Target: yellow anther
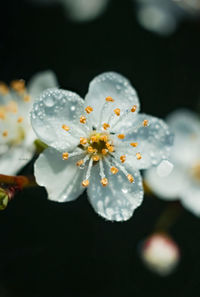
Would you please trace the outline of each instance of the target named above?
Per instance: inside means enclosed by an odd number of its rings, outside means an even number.
[[[63,124],[62,127],[65,131],[69,131],[70,129],[67,125]]]
[[[138,146],[138,143],[136,142],[132,142],[134,143],[130,143],[131,146],[136,147]]]
[[[11,87],[17,92],[21,93],[25,91],[25,81],[21,79],[22,80],[13,80],[11,83]]]
[[[5,95],[9,92],[9,89],[5,83],[1,82],[0,83],[0,94]]]
[[[68,160],[69,154],[66,152],[65,151],[62,155],[63,160]]]
[[[91,106],[87,106],[85,109],[85,110],[89,115],[93,110],[93,108]]]
[[[8,135],[8,131],[6,130],[4,131],[3,131],[2,135],[3,137],[7,137]]]
[[[131,107],[131,112],[135,112],[137,108],[136,104],[135,106],[134,104],[132,108]]]
[[[85,180],[83,181],[82,182],[82,186],[84,187],[88,187],[89,185],[89,180]]]
[[[138,153],[136,153],[136,157],[139,161],[142,157],[141,155],[138,151]]]
[[[108,150],[109,152],[113,152],[114,150],[114,148],[111,144],[109,147],[108,145]]]
[[[127,156],[124,155],[120,156],[120,159],[123,164],[126,160],[126,157]]]
[[[96,151],[95,148],[94,150],[92,146],[88,146],[87,151],[90,153],[94,153]]]
[[[114,113],[118,116],[120,116],[120,109],[118,108],[117,107],[114,111]]]
[[[79,160],[78,162],[77,160],[76,166],[78,166],[78,167],[82,165],[84,162],[83,160]]]
[[[5,118],[5,113],[2,109],[2,112],[0,109],[0,119],[4,120]]]
[[[108,136],[106,135],[101,135],[100,138],[101,141],[107,142],[108,140]]]
[[[106,130],[111,126],[107,123],[105,123],[102,125],[105,130]]]
[[[134,181],[134,177],[130,174],[128,174],[127,177],[130,183],[133,183]]]
[[[109,97],[106,97],[106,101],[109,102],[114,102],[114,100],[111,96],[107,96]]]
[[[85,124],[86,122],[86,117],[85,116],[81,116],[80,119],[80,123]]]
[[[108,184],[108,179],[106,178],[102,178],[101,181],[102,186],[106,187]]]
[[[102,149],[102,151],[101,151],[103,155],[106,155],[108,151],[107,149]]]
[[[115,167],[111,167],[110,170],[112,174],[117,174],[119,170]]]
[[[149,122],[147,121],[149,120],[144,120],[143,122],[143,126],[146,127],[147,127]]]
[[[100,158],[99,155],[93,155],[92,157],[93,161],[97,161],[95,162],[99,161]]]
[[[119,134],[118,137],[120,139],[124,139],[125,137],[125,135],[123,134]]]
[[[30,95],[25,95],[23,98],[23,99],[25,102],[29,102],[31,99]]]
[[[94,142],[92,143],[98,142],[98,140],[97,136],[93,136],[95,135],[91,136],[90,140],[91,138],[91,142]]]
[[[85,145],[87,143],[87,139],[83,137],[80,137],[80,143],[81,145]]]
[[[17,120],[18,123],[20,123],[24,120],[23,117],[19,117]]]

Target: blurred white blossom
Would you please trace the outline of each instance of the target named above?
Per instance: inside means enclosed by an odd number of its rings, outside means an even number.
[[[37,136],[50,147],[40,155],[35,164],[35,174],[38,184],[46,187],[49,199],[60,202],[75,200],[88,186],[88,197],[93,207],[98,214],[109,220],[122,221],[128,220],[132,215],[135,209],[141,204],[143,197],[143,191],[142,182],[139,170],[158,164],[168,157],[172,141],[172,137],[166,124],[161,120],[145,114],[139,114],[139,102],[136,92],[127,79],[116,73],[111,72],[101,74],[91,81],[85,101],[76,94],[69,91],[54,89],[46,90],[34,104],[32,112],[32,126]]]
[[[179,23],[182,19],[187,18],[196,17],[200,15],[200,0],[136,0],[137,4],[137,16],[138,20],[142,26],[146,29],[150,30],[163,35],[167,35],[173,33],[176,29]]]
[[[175,135],[175,140],[171,155],[171,160],[174,166],[173,169],[169,175],[164,177],[159,176],[157,170],[153,169],[148,170],[145,175],[146,182],[155,193],[161,198],[168,200],[180,199],[181,203],[188,209],[196,215],[200,216],[200,140],[200,124],[199,117],[195,114],[187,110],[180,110],[171,114],[167,119],[167,121],[172,131]]]
[[[56,78],[51,71],[45,71],[34,76],[26,88],[24,80],[13,80],[9,88],[4,82],[0,82],[0,174],[13,175],[17,173],[24,165],[30,161],[34,153],[34,145],[35,135],[30,124],[29,113],[33,103],[33,100],[46,88],[57,86]]]
[[[155,233],[149,237],[144,241],[140,247],[140,254],[142,259],[144,263],[149,269],[158,274],[162,276],[166,276],[173,272],[177,265],[180,259],[180,252],[179,248],[175,242],[167,235],[163,233]]]

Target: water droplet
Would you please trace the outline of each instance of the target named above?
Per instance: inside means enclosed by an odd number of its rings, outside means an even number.
[[[51,97],[46,97],[44,100],[44,104],[48,107],[52,107],[54,104],[54,99]]]

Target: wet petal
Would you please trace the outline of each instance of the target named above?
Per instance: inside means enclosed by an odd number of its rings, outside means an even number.
[[[127,79],[119,74],[112,72],[108,72],[100,75],[94,78],[90,83],[88,92],[85,99],[85,104],[93,107],[94,111],[92,114],[92,118],[94,122],[99,122],[102,116],[102,109],[104,105],[103,115],[103,119],[105,122],[112,113],[114,109],[119,108],[131,107],[135,104],[137,107],[136,112],[139,111],[139,101],[135,90]],[[114,99],[114,102],[106,102],[106,97],[110,97]],[[105,109],[105,102],[107,107]]]
[[[97,164],[93,169],[90,182],[90,186],[88,188],[88,192],[89,199],[93,207],[98,214],[108,220],[117,221],[125,221],[129,219],[132,215],[135,209],[142,203],[143,197],[143,191],[141,177],[139,172],[135,171],[133,175],[135,180],[135,183],[130,183],[127,178],[123,173],[119,171],[116,175],[112,175],[107,165],[105,165],[105,175],[108,179],[109,184],[105,187],[102,186],[100,182],[99,170],[99,166]]]
[[[185,208],[192,212],[195,215],[199,217],[200,217],[200,187],[197,183],[190,181],[187,188],[183,190],[180,196],[181,200],[181,202]]]
[[[48,145],[53,147],[61,151],[65,150],[69,151],[73,150],[75,146],[77,146],[80,140],[79,137],[81,136],[85,136],[84,125],[79,123],[79,119],[83,112],[83,100],[76,94],[72,92],[63,90],[55,89],[48,89],[41,94],[38,100],[34,103],[32,112],[31,113],[31,119],[33,128],[36,134],[42,141]],[[62,128],[64,124],[69,127],[69,131],[66,131]]]
[[[35,171],[34,171],[37,183],[41,186],[45,187],[48,193],[48,198],[53,201],[64,202],[73,200],[77,198],[84,190],[81,184],[81,180],[83,180],[84,169],[82,170],[76,166],[76,158],[71,158],[67,161],[62,159],[62,154],[54,149],[48,148],[41,154],[35,163]]]

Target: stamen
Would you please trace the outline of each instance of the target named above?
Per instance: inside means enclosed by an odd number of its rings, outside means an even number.
[[[16,92],[21,93],[25,91],[25,81],[21,79],[22,80],[14,80],[11,82],[11,86]]]
[[[102,186],[105,187],[108,185],[108,179],[106,178],[102,178],[101,181]]]
[[[85,109],[85,110],[89,115],[93,110],[93,108],[91,106],[87,106]]]
[[[72,157],[77,156],[83,155],[85,152],[81,150],[77,151],[79,152],[67,153],[69,152],[64,152],[62,155],[63,159],[66,160],[67,160]]]
[[[5,95],[9,92],[9,89],[5,83],[1,82],[0,83],[0,94]]]
[[[101,160],[100,159],[99,155],[93,155],[92,157],[93,161],[97,162],[97,161]]]
[[[2,108],[2,112],[0,109],[0,119],[4,120],[5,118],[5,113]]]
[[[101,151],[103,155],[106,155],[108,151],[107,149],[102,149],[102,151]]]
[[[82,164],[83,166],[84,160],[82,159],[78,161],[77,160],[76,166],[80,167]]]
[[[131,108],[131,112],[135,112],[137,108],[137,106],[135,105]]]
[[[86,117],[85,116],[81,116],[80,119],[80,123],[85,124],[86,122]]]
[[[110,168],[111,173],[113,174],[117,174],[119,170],[117,168],[113,166]]]
[[[146,127],[147,127],[149,122],[147,121],[149,120],[144,120],[143,122],[143,126]]]
[[[108,180],[105,176],[104,171],[102,159],[100,159],[99,164],[100,169],[101,183],[103,187],[104,185],[104,187],[108,185]]]
[[[26,102],[30,102],[31,98],[30,95],[25,95],[23,98],[24,101]]]
[[[126,157],[127,156],[123,155],[121,156],[120,157],[121,163],[124,163],[126,161]]]
[[[124,139],[125,137],[125,135],[123,134],[119,134],[118,137],[120,139]]]
[[[95,135],[91,136],[91,138],[90,138],[92,143],[97,143],[98,141],[98,140],[97,136],[93,136]]]
[[[105,123],[101,126],[103,126],[103,129],[108,130],[106,129],[110,128],[110,125],[107,123]]]
[[[8,135],[8,131],[6,130],[4,131],[3,131],[2,135],[3,137],[7,137]]]
[[[68,160],[69,154],[70,153],[64,152],[62,155],[63,160]]]
[[[120,109],[118,108],[117,107],[114,111],[114,113],[118,116],[120,116]]]
[[[109,152],[111,153],[114,152],[114,146],[110,145],[107,147]]]
[[[108,96],[107,98],[106,96],[106,101],[109,102],[114,102],[114,99],[112,97]]]
[[[83,181],[82,182],[82,186],[84,187],[88,187],[89,185],[89,180],[85,180]]]
[[[80,144],[83,145],[87,144],[87,139],[83,137],[80,137]]]
[[[93,161],[91,157],[90,159],[86,175],[85,179],[82,183],[83,188],[84,187],[87,187],[89,185],[89,181],[91,170],[93,163]]]
[[[136,142],[134,143],[130,143],[131,146],[136,147],[138,146],[138,143]]]
[[[19,123],[20,123],[24,120],[23,117],[19,117],[17,121]]]
[[[65,131],[69,131],[70,130],[69,126],[68,126],[64,124],[63,123],[62,127]]]
[[[120,168],[120,169],[127,178],[131,184],[132,183],[134,182],[134,177],[130,174],[129,174],[125,168],[114,159],[113,158],[113,162],[117,165],[116,166]]]
[[[101,141],[107,142],[108,140],[108,136],[106,135],[101,135],[100,138]]]
[[[89,147],[87,149],[88,153],[94,153],[98,151],[91,146],[87,146]]]
[[[142,157],[140,153],[138,153],[140,152],[136,153],[136,157],[138,160],[142,159]]]
[[[133,183],[134,181],[134,177],[130,174],[128,174],[127,177],[130,183]]]

